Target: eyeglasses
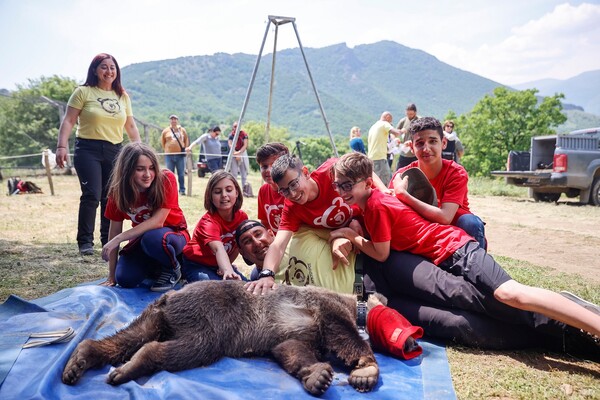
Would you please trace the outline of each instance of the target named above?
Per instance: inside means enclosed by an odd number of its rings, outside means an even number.
[[[452,128],[455,126],[453,125],[449,124],[444,127],[448,127]]]
[[[298,176],[294,179],[290,181],[287,188],[279,188],[278,191],[279,194],[285,197],[287,197],[291,194],[292,190],[294,192],[299,189],[300,183],[301,172],[298,172]]]
[[[332,187],[336,190],[341,193],[344,192],[350,192],[356,184],[357,184],[364,181],[366,179],[361,179],[355,182],[349,181],[347,181],[342,183],[332,182]]]

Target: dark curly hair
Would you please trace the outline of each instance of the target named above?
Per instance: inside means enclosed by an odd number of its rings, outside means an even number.
[[[436,118],[432,117],[421,117],[411,122],[409,129],[411,136],[415,134],[424,130],[433,130],[437,131],[441,139],[443,139],[443,132],[441,123]]]

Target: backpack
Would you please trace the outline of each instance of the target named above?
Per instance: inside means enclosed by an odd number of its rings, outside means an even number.
[[[20,178],[16,177],[12,178],[7,179],[8,193],[9,196],[15,194],[17,194],[18,185],[21,181]]]

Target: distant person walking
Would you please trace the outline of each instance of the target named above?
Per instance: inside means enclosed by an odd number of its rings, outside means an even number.
[[[186,156],[185,151],[189,144],[189,138],[185,129],[179,123],[178,115],[170,115],[170,126],[164,129],[161,135],[161,144],[164,151],[166,153],[165,158],[166,167],[173,172],[177,174],[180,195],[185,195],[185,164]]]
[[[361,137],[361,131],[359,127],[355,126],[351,128],[350,135],[350,140],[349,145],[352,151],[359,152],[365,154],[366,154],[366,150],[364,146],[364,143]]]
[[[135,142],[140,140],[139,132],[134,121],[130,98],[121,83],[121,74],[119,66],[115,58],[107,53],[100,53],[94,57],[89,67],[85,83],[74,90],[68,102],[67,112],[60,126],[56,152],[57,167],[63,168],[67,160],[69,137],[75,124],[77,124],[73,163],[80,183],[81,193],[78,216],[77,239],[80,255],[93,255],[95,221],[98,203],[101,207],[100,239],[103,246],[108,242],[109,225],[110,221],[104,216],[107,200],[108,182],[123,140],[123,128],[127,133],[130,141]]]
[[[409,144],[412,138],[408,132],[410,127],[411,123],[420,117],[417,114],[417,106],[413,103],[409,103],[406,108],[405,112],[406,116],[400,120],[396,128],[402,133],[397,137],[400,141],[400,151],[399,158],[396,169],[406,166],[416,160],[416,158]]]
[[[388,163],[388,137],[390,132],[396,136],[400,136],[400,130],[394,129],[392,125],[393,117],[391,113],[385,110],[382,114],[379,120],[372,125],[368,133],[368,144],[367,155],[369,159],[373,160],[375,173],[382,181],[384,185],[388,185],[392,176],[390,167]]]
[[[221,145],[219,137],[221,130],[219,126],[214,126],[209,132],[202,135],[194,141],[186,148],[186,152],[191,152],[191,150],[196,144],[200,144],[202,147],[200,152],[205,154],[205,155],[208,168],[211,174],[218,170],[223,168],[222,164]]]

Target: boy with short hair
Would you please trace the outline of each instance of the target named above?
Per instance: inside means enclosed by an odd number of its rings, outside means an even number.
[[[279,228],[282,210],[283,210],[285,197],[278,192],[278,188],[271,176],[271,172],[272,164],[281,156],[285,154],[289,154],[289,150],[283,143],[273,142],[262,145],[256,150],[256,160],[259,165],[261,175],[265,183],[260,187],[258,195],[258,218],[264,226],[269,228],[272,232],[276,233]]]
[[[372,189],[372,162],[361,153],[351,153],[341,157],[334,165],[335,178],[334,183],[345,203],[359,206],[363,212],[364,224],[371,239],[367,239],[350,228],[341,228],[331,233],[331,238],[347,238],[361,251],[374,259],[382,261],[388,258],[391,249],[398,251],[406,251],[423,256],[444,270],[463,278],[483,293],[492,296],[498,301],[516,309],[531,312],[526,314],[515,312],[527,324],[535,328],[539,327],[536,317],[537,313],[597,336],[600,336],[600,316],[557,293],[544,289],[527,286],[519,283],[512,279],[476,241],[462,230],[452,225],[443,225],[431,222],[423,218],[414,210],[401,202],[397,198]],[[596,342],[596,348],[600,347]]]
[[[420,215],[430,221],[446,225],[454,225],[459,227],[476,239],[482,248],[487,249],[483,220],[470,212],[468,200],[468,175],[465,168],[453,161],[443,159],[442,154],[447,142],[442,130],[440,122],[432,117],[424,117],[415,120],[410,124],[409,133],[412,139],[410,144],[418,160],[396,171],[389,185],[395,192],[398,199],[412,208]],[[418,168],[422,170],[436,191],[439,207],[425,203],[407,192],[407,178],[402,179],[402,173],[411,168]]]

